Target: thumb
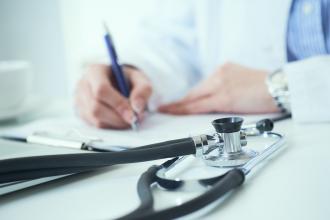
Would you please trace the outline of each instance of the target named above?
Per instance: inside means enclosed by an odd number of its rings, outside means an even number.
[[[141,71],[133,69],[131,69],[126,72],[132,87],[129,99],[133,109],[135,111],[138,113],[143,113],[143,112],[146,108],[149,99],[152,93],[152,87],[150,82],[146,75],[141,72]]]

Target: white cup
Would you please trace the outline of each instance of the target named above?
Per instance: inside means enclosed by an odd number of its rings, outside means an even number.
[[[29,94],[31,87],[33,75],[32,74],[31,66],[28,62],[22,61],[0,61],[0,114],[6,114],[11,111],[14,111],[22,107]]]

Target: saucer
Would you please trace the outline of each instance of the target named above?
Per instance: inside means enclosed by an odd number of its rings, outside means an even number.
[[[23,104],[15,108],[10,109],[6,110],[0,110],[0,121],[10,120],[18,117],[31,112],[37,108],[38,107],[40,107],[40,103],[41,101],[40,97],[39,97],[31,95],[27,97]]]

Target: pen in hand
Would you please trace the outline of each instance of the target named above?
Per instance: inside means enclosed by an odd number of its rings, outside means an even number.
[[[104,37],[111,62],[111,66],[112,72],[116,81],[120,93],[127,98],[129,98],[130,92],[130,87],[128,83],[125,78],[121,65],[119,65],[118,60],[117,54],[109,31],[105,23],[105,21],[103,24],[105,29],[105,33]],[[137,130],[139,125],[138,122],[138,115],[137,113],[133,108],[134,116],[130,124],[133,130]]]

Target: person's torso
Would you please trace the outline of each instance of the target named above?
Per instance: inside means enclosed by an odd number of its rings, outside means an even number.
[[[292,0],[200,0],[196,0],[194,10],[194,19],[197,37],[200,66],[203,71],[202,74],[207,75],[211,74],[217,66],[229,61],[256,68],[260,68],[272,71],[280,67],[288,61],[287,53],[288,33],[288,25],[291,18],[290,15]],[[298,43],[295,47],[299,47]]]

